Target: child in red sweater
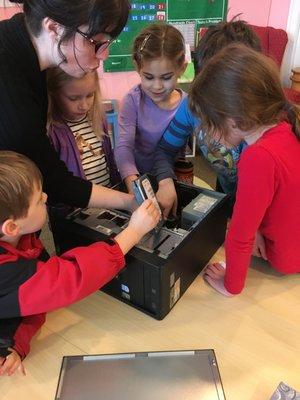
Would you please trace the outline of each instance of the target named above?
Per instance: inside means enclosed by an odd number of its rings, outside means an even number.
[[[150,200],[145,201],[133,214],[127,227],[112,240],[95,243],[89,246],[72,249],[61,256],[48,257],[41,242],[34,233],[41,229],[46,219],[46,205],[47,195],[42,192],[42,181],[40,172],[33,162],[22,155],[7,151],[0,151],[0,341],[0,375],[6,374],[10,375],[18,369],[25,373],[22,361],[29,351],[31,339],[45,321],[45,313],[70,304],[83,298],[96,291],[112,279],[125,265],[124,255],[149,231],[155,227],[159,220],[159,213]]]
[[[230,45],[211,59],[205,66],[195,81],[191,93],[191,108],[201,119],[202,126],[212,137],[218,137],[226,144],[236,146],[241,140],[245,140],[249,146],[243,153],[238,164],[238,184],[236,201],[225,244],[226,264],[219,263],[210,265],[205,270],[204,279],[219,292],[228,296],[240,293],[243,289],[252,252],[255,242],[260,255],[267,259],[274,269],[284,274],[300,273],[300,150],[299,109],[286,100],[281,86],[277,67],[270,59],[242,45]]]

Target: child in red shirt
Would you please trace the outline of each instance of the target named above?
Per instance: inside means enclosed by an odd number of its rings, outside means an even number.
[[[256,255],[261,255],[278,271],[284,274],[300,273],[300,152],[299,109],[286,100],[280,82],[278,70],[270,59],[242,45],[230,45],[211,59],[205,66],[195,81],[191,93],[191,108],[201,119],[203,128],[207,130],[212,138],[217,136],[228,145],[235,146],[244,139],[250,146],[243,152],[238,165],[238,184],[236,201],[225,244],[226,264],[219,263],[210,265],[205,270],[204,279],[219,292],[228,296],[240,293],[243,289],[253,248]]]
[[[112,279],[125,265],[124,255],[149,231],[155,227],[159,220],[159,214],[152,202],[148,199],[134,212],[127,227],[112,240],[97,242],[89,246],[72,249],[61,256],[48,257],[41,242],[34,233],[41,229],[46,219],[46,205],[47,195],[42,192],[42,182],[40,172],[33,162],[22,155],[7,151],[0,151],[0,341],[0,375],[6,374],[10,375],[19,368],[25,374],[22,361],[29,351],[31,338],[45,321],[45,313],[68,305],[81,299],[96,291]]]

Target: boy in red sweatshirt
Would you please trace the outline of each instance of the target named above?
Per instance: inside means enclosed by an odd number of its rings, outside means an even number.
[[[160,216],[152,202],[148,199],[133,213],[127,228],[115,237],[104,242],[98,242],[86,247],[79,247],[66,252],[60,257],[54,256],[49,258],[40,240],[36,237],[35,232],[39,231],[45,223],[47,214],[46,205],[47,196],[42,190],[42,180],[40,172],[33,162],[24,156],[10,151],[0,151],[0,375],[10,375],[18,369],[25,374],[22,361],[29,352],[31,339],[45,321],[45,313],[73,303],[96,291],[112,279],[125,265],[124,255],[149,231],[155,227],[159,220]]]

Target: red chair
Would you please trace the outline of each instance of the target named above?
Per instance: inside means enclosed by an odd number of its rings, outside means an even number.
[[[284,30],[280,29],[276,29],[272,27],[265,27],[250,25],[251,27],[259,38],[262,46],[263,53],[274,59],[280,68],[281,65],[287,43],[288,43],[288,38],[287,34]]]
[[[252,28],[259,38],[261,42],[263,53],[267,55],[273,59],[277,63],[280,68],[282,63],[282,62],[287,43],[288,43],[288,35],[284,30],[271,27],[263,27],[259,26],[251,25]],[[296,103],[300,103],[300,93],[297,91],[290,88],[284,88],[285,93],[287,98],[292,102]]]
[[[259,38],[261,42],[262,48],[263,53],[270,57],[281,67],[282,62],[287,43],[288,43],[288,35],[284,30],[271,27],[265,27],[250,25]],[[284,88],[285,93],[288,100],[294,103],[300,104],[300,92],[294,90],[290,88]],[[198,36],[202,38],[208,28],[202,28]]]

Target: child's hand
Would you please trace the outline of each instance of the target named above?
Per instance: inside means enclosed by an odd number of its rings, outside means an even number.
[[[222,294],[228,297],[230,297],[234,295],[227,291],[224,285],[224,281],[225,273],[226,266],[224,262],[219,263],[210,264],[205,268],[204,272],[204,276],[203,277],[205,281],[217,291]]]
[[[130,219],[128,227],[135,230],[138,236],[142,237],[143,236],[154,228],[158,223],[160,219],[160,214],[159,212],[150,199],[147,199],[132,215],[131,219]]]
[[[120,248],[124,255],[134,246],[141,240],[143,236],[155,227],[158,223],[160,219],[160,214],[159,212],[151,200],[147,199],[141,206],[136,209],[132,215],[128,225],[125,229],[118,234],[114,239],[118,244]]]
[[[12,352],[8,356],[4,357],[0,357],[0,375],[6,375],[11,376],[16,370],[20,371],[22,375],[26,375],[25,369],[20,356],[13,348],[9,348],[8,350]]]
[[[260,257],[267,261],[267,257],[265,245],[265,241],[263,235],[258,231],[257,230],[255,237],[252,254],[253,256]]]
[[[132,182],[138,178],[138,175],[131,175],[129,176],[124,179],[124,182],[126,186],[128,193],[133,194],[133,186],[132,188],[133,183]]]
[[[177,207],[177,195],[174,184],[173,179],[169,178],[167,178],[159,182],[159,188],[156,194],[157,200],[161,207],[162,208],[164,217],[167,218],[171,210],[173,215],[176,215]]]

